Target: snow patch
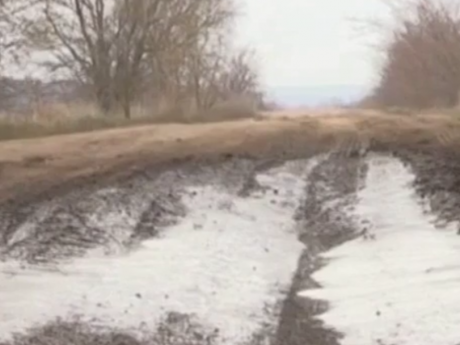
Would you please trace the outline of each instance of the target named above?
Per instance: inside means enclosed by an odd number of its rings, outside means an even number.
[[[195,315],[203,325],[219,329],[222,343],[239,343],[247,340],[266,322],[276,325],[278,315],[266,313],[266,308],[273,309],[285,296],[297,267],[298,260],[304,247],[298,240],[294,215],[305,194],[306,176],[316,162],[297,161],[258,175],[256,180],[264,188],[248,197],[239,197],[215,186],[188,188],[182,199],[188,210],[187,216],[176,225],[170,227],[161,233],[161,237],[144,242],[138,251],[119,257],[87,257],[60,266],[60,272],[40,271],[34,268],[19,269],[14,262],[0,263],[0,339],[7,339],[15,332],[23,332],[29,327],[42,325],[59,317],[77,315],[85,321],[95,322],[101,325],[136,331],[142,324],[152,331],[163,316],[172,311]]]
[[[329,263],[312,276],[323,288],[301,291],[300,296],[328,301],[331,309],[318,317],[327,325],[342,333],[344,337],[340,343],[344,345],[361,345],[378,344],[383,345],[404,344],[431,345],[436,344],[455,345],[460,343],[460,238],[455,233],[455,228],[436,229],[432,218],[424,214],[411,186],[414,176],[401,162],[393,158],[376,156],[369,159],[369,169],[364,189],[359,194],[359,201],[354,214],[369,221],[372,225],[369,231],[376,237],[372,240],[360,238],[344,244],[324,254]]]

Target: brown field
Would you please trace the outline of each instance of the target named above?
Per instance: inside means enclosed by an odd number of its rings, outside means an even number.
[[[148,165],[182,159],[198,158],[202,159],[233,155],[286,155],[303,150],[322,152],[335,148],[366,147],[389,149],[416,147],[421,150],[459,147],[460,143],[460,119],[452,115],[427,114],[421,115],[408,115],[386,114],[367,111],[335,111],[291,116],[287,113],[265,114],[263,119],[201,124],[171,124],[149,125],[77,134],[62,135],[43,138],[8,141],[0,143],[0,204],[31,198],[43,192],[85,179],[101,182],[109,181],[113,178],[131,173]]]

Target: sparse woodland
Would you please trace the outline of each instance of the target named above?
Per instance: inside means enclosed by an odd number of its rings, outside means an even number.
[[[0,138],[19,137],[21,133],[12,134],[11,120],[4,127],[4,119],[33,119],[35,123],[27,136],[34,136],[43,130],[36,123],[51,122],[68,122],[76,117],[82,130],[114,126],[114,119],[132,123],[139,119],[149,122],[185,122],[217,120],[253,116],[256,109],[276,107],[266,100],[260,85],[256,56],[250,47],[236,46],[234,36],[239,10],[235,0],[0,0]],[[418,109],[453,108],[460,104],[460,5],[454,0],[381,0],[388,4],[392,17],[391,27],[384,26],[385,40],[378,48],[383,59],[376,87],[362,105],[383,108],[393,107]],[[73,123],[46,132],[73,132]],[[32,77],[25,73],[11,74],[11,70],[27,70],[35,72]]]
[[[133,109],[142,108],[145,114],[157,112],[181,113],[185,110],[204,111],[232,103],[257,108],[263,104],[263,94],[259,85],[256,61],[253,52],[246,47],[235,47],[232,37],[238,10],[233,0],[2,0],[0,13],[2,61],[4,71],[15,66],[34,66],[42,74],[38,77],[19,80],[5,77],[0,85],[0,103],[8,104],[10,98],[18,94],[17,84],[21,85],[23,93],[29,95],[26,101],[35,112],[43,106],[43,93],[49,93],[50,85],[58,92],[64,92],[67,104],[84,102],[94,105],[102,115],[120,114],[127,119],[133,118]],[[64,91],[56,89],[60,86],[66,86]]]
[[[460,89],[460,5],[457,1],[449,0],[422,0],[392,1],[386,0],[390,8],[394,24],[391,29],[385,28],[387,34],[384,46],[379,48],[383,56],[383,65],[380,71],[379,82],[372,96],[367,101],[378,107],[395,107],[421,109],[457,107],[459,103]]]

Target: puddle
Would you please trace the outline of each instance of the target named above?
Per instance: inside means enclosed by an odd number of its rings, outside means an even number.
[[[219,329],[222,344],[243,342],[260,329],[262,323],[277,324],[276,307],[288,291],[303,245],[298,241],[296,226],[293,216],[305,193],[306,177],[314,161],[290,163],[256,176],[263,190],[244,198],[214,187],[189,188],[182,198],[188,210],[188,215],[177,224],[165,230],[159,238],[144,242],[138,251],[119,257],[87,257],[59,266],[61,273],[31,268],[19,268],[19,264],[12,262],[0,264],[0,339],[6,340],[15,332],[23,332],[32,326],[42,325],[61,317],[79,316],[81,320],[124,330],[136,330],[143,327],[152,331],[159,320],[171,311],[195,315],[202,324]]]
[[[298,295],[330,302],[330,309],[319,317],[327,325],[344,334],[341,344],[348,345],[378,344],[383,345],[406,344],[430,345],[435,344],[456,345],[460,340],[460,237],[455,234],[455,226],[443,229],[434,228],[431,217],[424,214],[411,186],[414,176],[401,162],[393,158],[375,156],[370,159],[365,188],[359,194],[359,201],[354,213],[373,224],[368,232],[373,235],[367,239],[362,238],[348,242],[324,254],[331,261],[324,268],[316,272],[313,277],[324,288],[302,291]]]

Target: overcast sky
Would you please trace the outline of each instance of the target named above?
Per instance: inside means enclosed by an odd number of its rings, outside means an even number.
[[[372,31],[359,29],[357,19],[372,19],[385,18],[385,9],[380,0],[241,0],[244,15],[240,21],[238,36],[245,43],[256,48],[266,86],[310,86],[338,84],[371,85],[375,76],[376,57],[367,43],[375,42],[376,38]]]

